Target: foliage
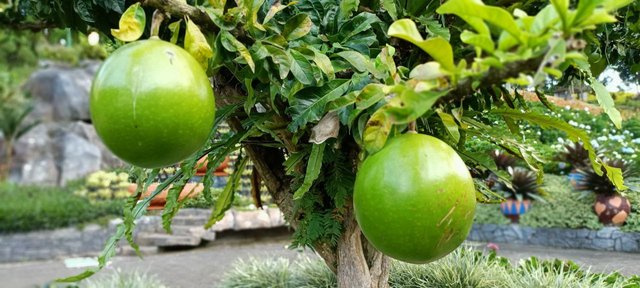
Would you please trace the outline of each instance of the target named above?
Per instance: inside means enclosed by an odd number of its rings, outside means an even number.
[[[123,205],[122,201],[102,201],[91,204],[87,199],[75,195],[70,191],[74,188],[52,188],[21,186],[5,183],[0,183],[0,229],[3,233],[7,233],[67,227],[94,221],[102,217],[111,216],[115,217],[121,214]]]
[[[131,184],[129,181],[129,174],[122,172],[118,173],[114,172],[98,171],[88,175],[85,180],[84,186],[73,193],[79,196],[88,198],[91,201],[101,200],[122,199],[131,195],[128,189]]]
[[[408,1],[362,1],[357,3],[334,0],[274,1],[148,1],[140,7],[161,9],[172,15],[163,23],[154,23],[160,37],[183,46],[207,69],[220,103],[230,104],[219,108],[216,123],[229,119],[233,132],[209,143],[197,154],[183,162],[179,170],[152,193],[152,198],[174,181],[173,191],[177,191],[191,178],[197,160],[206,155],[214,168],[230,153],[241,150],[241,159],[251,158],[265,175],[262,179],[296,227],[294,246],[325,247],[328,253],[334,253],[349,209],[354,176],[359,161],[383,147],[387,141],[414,126],[418,132],[436,136],[458,150],[470,167],[486,172],[496,168],[485,157],[465,151],[465,140],[473,137],[493,144],[520,158],[541,178],[543,160],[523,138],[518,127],[524,123],[561,130],[575,141],[582,140],[589,151],[592,165],[598,173],[602,164],[615,186],[621,186],[620,171],[606,165],[594,153],[587,133],[552,116],[529,110],[529,105],[517,91],[525,86],[541,86],[547,77],[562,77],[563,73],[584,75],[582,80],[593,88],[599,102],[615,125],[620,126],[620,114],[613,106],[613,98],[591,74],[588,56],[584,54],[584,41],[597,42],[597,38],[578,39],[604,24],[616,22],[617,11],[631,1],[604,0],[594,3],[583,0],[577,5],[569,5],[569,1],[554,1],[522,8],[491,6],[479,1],[455,0],[431,4]],[[39,1],[20,1],[20,13],[5,13],[3,20],[10,23],[54,23],[85,30],[90,25],[107,34],[116,26],[118,35],[149,35],[147,26],[140,15],[152,12],[135,8],[124,15],[126,1],[55,0],[39,5]],[[99,258],[101,268],[114,253],[115,244],[126,235],[130,241],[134,220],[143,214],[151,198],[135,203],[131,197],[125,210],[125,220]],[[209,226],[230,206],[242,172],[236,169],[216,203]],[[168,228],[172,217],[183,203],[178,202],[176,193],[170,193],[162,222]],[[141,173],[138,193],[157,175],[157,170]],[[95,273],[93,269],[67,281],[74,281]],[[324,130],[330,136],[321,138],[317,132]]]
[[[599,175],[592,170],[593,169],[584,168],[577,171],[583,176],[578,181],[577,185],[578,190],[593,192],[593,193],[601,195],[612,195],[624,192],[618,189],[603,175]],[[637,192],[638,171],[633,170],[629,164],[625,161],[620,159],[614,160],[607,160],[609,166],[620,168],[622,170],[627,186],[631,186],[630,192]],[[604,173],[606,176],[606,171]]]
[[[158,278],[153,275],[136,271],[130,272],[124,272],[119,269],[115,269],[112,273],[84,281],[80,283],[79,288],[168,288]]]
[[[626,277],[616,272],[607,274],[593,273],[580,267],[571,261],[551,260],[541,260],[535,257],[524,259],[512,266],[507,258],[498,256],[492,252],[486,253],[468,248],[462,247],[441,259],[431,263],[422,265],[409,264],[396,261],[392,262],[389,281],[391,288],[474,287],[555,287],[559,288],[570,287],[634,287],[639,284],[637,277]],[[320,260],[304,257],[293,263],[284,258],[240,261],[235,264],[233,269],[224,276],[221,287],[226,288],[299,287],[337,287],[335,276]]]
[[[511,177],[510,181],[510,185],[508,185],[502,181],[497,182],[493,189],[502,193],[505,198],[517,199],[521,201],[524,200],[536,200],[543,201],[540,194],[542,194],[542,190],[539,184],[538,184],[536,175],[534,172],[521,167],[513,167],[509,166],[507,170]]]

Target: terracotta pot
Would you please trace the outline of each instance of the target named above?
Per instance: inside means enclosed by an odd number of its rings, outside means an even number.
[[[501,203],[501,210],[504,215],[511,220],[512,223],[519,223],[520,215],[525,214],[531,207],[532,203],[530,200],[526,200],[518,201],[520,200],[510,198],[505,201]]]
[[[198,195],[203,191],[204,187],[201,183],[187,183],[184,187],[179,196],[179,201],[187,197],[192,198]],[[166,198],[168,194],[168,189],[162,190],[162,192],[152,199],[150,205],[146,210],[159,210],[163,209],[166,203]],[[153,193],[159,184],[157,183],[153,183],[141,195],[140,199],[147,197]],[[128,189],[131,194],[135,194],[137,186],[137,184],[131,184]]]
[[[206,174],[208,161],[206,157],[203,157],[197,162],[196,167],[199,167],[198,168],[195,175],[198,176],[203,176]],[[230,158],[226,157],[222,163],[215,169],[214,174],[216,176],[227,176],[227,174],[224,170],[229,167]]]
[[[619,226],[623,225],[627,218],[630,212],[631,207],[628,199],[618,194],[611,195],[597,195],[596,201],[594,205],[594,211],[598,216],[601,223],[606,225],[610,225]]]

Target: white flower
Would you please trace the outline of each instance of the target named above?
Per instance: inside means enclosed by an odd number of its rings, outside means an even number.
[[[99,44],[100,37],[98,33],[94,31],[95,32],[91,32],[87,37],[87,40],[89,45],[94,46],[98,44]]]
[[[559,143],[564,144],[564,139],[560,137],[558,137],[557,140]]]
[[[566,110],[570,110],[572,108],[568,105],[564,107],[565,109]]]
[[[599,143],[594,139],[593,138],[590,142],[593,147],[597,149],[598,148],[600,147]]]

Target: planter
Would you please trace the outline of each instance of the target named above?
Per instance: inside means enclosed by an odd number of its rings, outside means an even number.
[[[603,224],[608,225],[619,226],[623,225],[627,218],[630,212],[631,207],[629,200],[625,197],[618,194],[614,194],[612,195],[597,195],[596,201],[594,205],[594,212],[598,215],[599,221]]]
[[[507,199],[506,201],[501,203],[501,209],[502,213],[514,223],[519,223],[520,215],[524,214],[530,209],[532,204],[530,200],[524,200],[520,201],[516,199]]]
[[[203,157],[197,162],[196,167],[199,167],[198,168],[195,175],[198,176],[205,176],[206,173],[208,168],[208,161],[206,157]],[[228,176],[225,170],[229,166],[230,158],[226,157],[222,163],[215,169],[214,174],[216,176],[220,177],[224,176]]]
[[[579,190],[581,189],[582,183],[584,181],[585,177],[584,175],[575,170],[572,170],[567,176],[569,180],[571,185],[574,189]]]
[[[203,191],[204,187],[201,183],[187,183],[181,191],[179,197],[179,201],[187,197],[192,198],[198,195]],[[166,203],[166,198],[168,194],[169,189],[165,189],[152,200],[147,210],[162,210]],[[147,197],[156,189],[159,184],[157,183],[153,183],[141,195],[140,199]],[[131,184],[129,187],[129,192],[133,194],[136,192],[137,184]]]

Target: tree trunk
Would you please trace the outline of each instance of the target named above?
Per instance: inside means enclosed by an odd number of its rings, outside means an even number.
[[[0,180],[7,180],[10,173],[13,161],[13,142],[11,139],[7,139],[6,143],[5,144],[6,162],[3,168],[0,165]]]
[[[337,248],[337,279],[339,288],[352,288],[357,287],[370,288],[384,288],[389,287],[388,280],[390,265],[389,259],[370,245],[363,236],[357,223],[354,216],[351,204],[344,221],[344,231]]]

